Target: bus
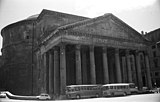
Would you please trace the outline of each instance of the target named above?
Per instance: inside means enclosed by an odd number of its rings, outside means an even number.
[[[71,99],[74,98],[81,99],[79,98],[93,97],[100,97],[101,95],[101,85],[68,85],[70,86],[66,86],[66,97]]]
[[[110,96],[123,95],[125,96],[131,94],[130,87],[129,89],[129,84],[125,83],[115,83],[113,84],[108,84],[102,85],[102,95],[105,96]]]

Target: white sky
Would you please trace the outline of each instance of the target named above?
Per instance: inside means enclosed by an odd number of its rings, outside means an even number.
[[[160,28],[160,0],[0,0],[0,30],[7,25],[17,21],[22,20],[30,16],[35,14],[39,14],[42,10],[42,9],[46,9],[56,11],[78,15],[88,17],[95,17],[100,16],[106,13],[112,13],[126,23],[139,32],[143,31],[147,32]],[[0,36],[0,50],[2,46],[2,39]]]

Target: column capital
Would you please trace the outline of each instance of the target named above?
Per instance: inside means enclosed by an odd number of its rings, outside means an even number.
[[[103,51],[106,51],[108,49],[106,48],[108,47],[104,46],[102,47]]]
[[[89,46],[90,50],[90,51],[94,51],[94,46],[92,45]]]
[[[65,53],[65,48],[66,46],[62,44],[60,46],[60,54],[64,55],[63,54]]]
[[[54,46],[53,50],[59,50],[59,46]]]
[[[67,44],[65,43],[61,43],[57,46],[54,47],[59,47],[61,49],[65,49],[65,48]]]
[[[126,55],[129,55],[130,51],[131,50],[127,49],[125,51]]]
[[[119,53],[119,49],[117,48],[115,48],[115,54],[118,54]]]
[[[80,50],[81,46],[82,45],[77,45],[75,46],[76,50]]]
[[[62,43],[60,45],[61,48],[65,48],[66,44]]]
[[[135,50],[135,55],[139,55],[140,51],[139,50]]]
[[[147,56],[149,55],[149,52],[148,51],[144,51],[144,55]]]
[[[50,55],[51,54],[53,53],[53,49],[51,49],[48,51]]]

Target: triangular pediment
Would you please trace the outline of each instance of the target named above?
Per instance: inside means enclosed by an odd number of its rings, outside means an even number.
[[[142,35],[125,23],[116,17],[112,14],[105,14],[105,15],[94,18],[91,18],[73,23],[58,27],[58,28],[49,34],[51,35],[47,37],[43,40],[43,43],[46,42],[50,45],[46,45],[49,46],[48,49],[52,47],[53,47],[54,44],[52,43],[58,43],[62,42],[69,43],[78,44],[82,44],[98,46],[104,46],[121,48],[126,49],[139,49],[144,50],[149,43]]]
[[[47,10],[44,9],[39,15],[37,18],[36,23],[37,32],[39,32],[37,36],[47,36],[53,31],[59,27],[70,24],[80,21],[82,21],[86,19],[90,19],[85,17],[69,14],[68,14],[60,12],[53,11]]]
[[[75,25],[73,24],[71,30],[73,30],[73,31],[82,33],[91,34],[104,37],[103,36],[115,38],[122,39],[130,41],[139,42],[144,42],[145,40],[139,33],[129,26],[119,19],[113,15],[111,14],[107,14],[109,15],[106,15],[99,17],[87,20],[83,22],[80,22],[81,24],[76,23]]]

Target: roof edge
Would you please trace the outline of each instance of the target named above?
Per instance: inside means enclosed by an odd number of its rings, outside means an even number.
[[[17,24],[17,25],[22,23],[33,22],[37,20],[35,19],[26,19],[22,20],[9,24],[1,29],[1,34],[2,36],[2,32],[7,29],[8,29],[13,26]]]
[[[62,15],[66,15],[73,16],[86,19],[90,17],[87,17],[76,15],[71,14],[62,12],[55,11],[44,9],[43,9],[37,18],[37,21],[41,20],[42,17],[46,14],[53,14]]]

